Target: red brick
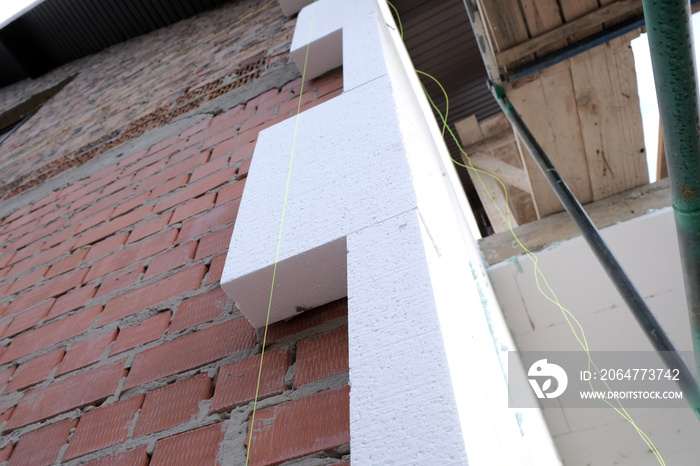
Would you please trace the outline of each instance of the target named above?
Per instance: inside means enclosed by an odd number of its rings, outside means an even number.
[[[139,324],[133,325],[121,330],[111,350],[110,356],[118,353],[155,340],[159,339],[165,331],[170,323],[171,311],[166,311],[149,318]]]
[[[154,187],[171,179],[179,175],[186,173],[199,166],[204,164],[209,160],[210,154],[209,150],[201,151],[197,150],[198,151],[184,153],[181,155],[189,155],[186,157],[178,157],[178,163],[169,163],[166,169],[157,174],[154,175],[144,181],[144,183]]]
[[[335,301],[306,312],[287,321],[271,324],[268,329],[266,343],[268,345],[280,339],[300,332],[304,330],[309,329],[326,322],[332,320],[347,316],[348,310],[347,298]]]
[[[106,275],[99,287],[96,297],[100,297],[105,296],[130,286],[136,282],[141,273],[145,271],[145,266],[141,264],[137,264],[131,267],[126,267],[110,274]]]
[[[129,236],[128,243],[132,243],[155,233],[163,231],[168,224],[173,212],[167,212],[145,220],[136,225]]]
[[[88,262],[101,257],[116,250],[124,245],[129,234],[128,232],[122,232],[111,236],[97,243],[90,248],[85,260]]]
[[[42,250],[44,246],[41,242],[30,247],[26,247],[17,251],[13,257],[13,263],[16,263],[33,255],[38,251]]]
[[[88,285],[70,291],[59,298],[54,305],[46,318],[47,321],[85,306],[88,301],[94,297],[97,288],[93,285]]]
[[[61,244],[66,247],[66,250],[70,250],[78,239],[72,237],[77,230],[77,225],[73,225],[67,227],[60,231],[48,237],[46,242],[43,247],[45,249],[50,248],[56,245]]]
[[[228,156],[221,156],[211,160],[205,164],[195,168],[190,178],[190,182],[196,181],[205,177],[220,170],[225,169],[228,165]]]
[[[220,142],[214,146],[212,154],[212,158],[220,158],[220,156],[230,154],[235,148],[239,147],[241,143],[234,137],[224,140]]]
[[[109,456],[93,461],[84,464],[84,466],[148,466],[149,458],[147,452],[147,446],[145,445],[118,454]]]
[[[228,301],[228,297],[220,287],[206,293],[190,298],[186,299],[180,304],[170,327],[171,334],[202,323],[211,321],[223,315]]]
[[[197,418],[199,411],[199,402],[211,398],[212,388],[212,382],[206,374],[200,374],[190,378],[161,388],[148,393],[134,431],[134,437],[164,430]]]
[[[34,229],[38,226],[39,219],[32,219],[32,221],[26,223],[21,226],[16,226],[12,228],[9,233],[10,233],[9,240],[10,244],[14,246],[13,242],[22,237],[30,233]],[[16,245],[15,248],[20,249]]]
[[[46,280],[74,269],[82,262],[89,251],[89,249],[87,248],[75,252],[69,256],[54,263],[46,276]]]
[[[59,414],[96,403],[100,403],[113,394],[124,372],[125,359],[116,362],[73,375],[43,387],[37,388],[24,394],[5,428],[5,432],[36,422],[42,421]]]
[[[133,197],[117,206],[113,214],[115,218],[116,217],[125,214],[142,205],[147,201],[149,197],[150,191],[146,192],[141,194]]]
[[[198,144],[194,143],[195,144],[189,144],[176,154],[173,154],[167,163],[167,167],[166,171],[176,166],[181,162],[194,156],[202,156],[202,154],[205,154],[207,158],[199,163],[206,163],[210,154],[208,150],[204,151],[200,149]]]
[[[216,193],[208,193],[190,201],[180,205],[176,208],[170,221],[170,224],[178,223],[182,221],[190,218],[202,212],[209,210],[214,204]]]
[[[14,251],[9,253],[1,257],[0,258],[0,268],[5,268],[10,262],[14,255]]]
[[[207,129],[211,123],[212,119],[207,119],[195,125],[184,131],[180,134],[180,138],[184,140],[188,139],[192,135]]]
[[[126,390],[161,378],[190,370],[210,363],[241,350],[253,347],[256,339],[254,330],[245,318],[241,317],[188,334],[144,351],[136,355],[130,372],[125,385]]]
[[[32,327],[41,321],[49,312],[55,301],[55,299],[49,299],[17,314],[15,316],[12,322],[2,335],[5,338],[13,336]]]
[[[206,268],[202,263],[176,273],[153,283],[120,295],[107,302],[105,309],[98,321],[98,325],[104,325],[126,316],[131,315],[167,300],[178,296],[193,289],[199,288],[206,272]]]
[[[65,221],[60,219],[44,227],[33,231],[31,233],[25,234],[15,240],[12,244],[13,247],[18,249],[30,244],[36,244],[41,239],[61,229],[65,225]]]
[[[143,403],[144,395],[138,395],[133,397],[86,413],[82,415],[65,455],[65,460],[76,458],[112,445],[126,441],[128,430],[136,413]]]
[[[255,397],[260,365],[261,355],[256,355],[249,358],[222,366],[219,371],[216,388],[210,409],[211,413],[229,411],[236,407],[252,401]],[[286,351],[270,351],[264,353],[258,400],[283,393],[285,389],[285,376],[289,366],[290,354]]]
[[[106,350],[115,338],[117,334],[117,328],[102,332],[92,335],[87,338],[72,343],[56,374],[57,377],[67,373],[90,365],[99,361]]]
[[[98,305],[79,312],[67,317],[22,334],[14,338],[5,352],[0,359],[0,365],[15,360],[33,353],[41,349],[46,348],[77,335],[89,329],[102,308]]]
[[[234,202],[220,206],[209,212],[193,219],[189,220],[182,225],[177,241],[179,244],[187,240],[215,230],[234,222],[236,218],[240,201],[234,201]]]
[[[275,464],[319,452],[333,450],[350,442],[349,409],[349,386],[323,392],[261,410],[256,413],[250,450],[250,464]]]
[[[35,357],[21,364],[17,369],[7,388],[7,392],[25,389],[45,380],[62,359],[65,352],[63,347],[37,357]]]
[[[247,142],[240,145],[233,151],[229,164],[233,165],[242,160],[251,158],[253,156],[255,147],[255,142]]]
[[[294,383],[295,387],[349,370],[348,339],[348,326],[343,326],[322,334],[307,338],[297,343],[297,352],[295,376]]]
[[[252,99],[246,103],[246,108],[250,108],[252,107],[259,110],[263,104],[271,101],[274,102],[279,94],[279,89],[272,89]]]
[[[16,369],[16,366],[12,366],[2,371],[0,371],[0,389],[0,393],[4,393],[5,390],[2,390],[1,388],[4,387],[10,378],[14,373]]]
[[[77,425],[77,420],[66,419],[28,433],[22,436],[12,452],[8,466],[18,466],[22,465],[31,466],[44,466],[52,464],[57,460],[60,449],[66,444],[71,430]]]
[[[12,285],[7,292],[7,295],[11,295],[30,287],[36,284],[46,273],[50,269],[47,267],[40,267],[40,268],[21,276],[14,281]]]
[[[228,202],[241,198],[245,185],[246,179],[243,179],[232,184],[224,187],[220,189],[217,195],[217,199],[216,203],[217,207]]]
[[[145,156],[147,152],[148,151],[144,149],[126,157],[118,163],[118,167],[122,168],[131,164],[135,163]]]
[[[226,428],[225,423],[218,423],[159,440],[156,444],[151,461],[149,466],[189,466],[193,465],[202,466],[216,466],[220,443],[224,438]]]
[[[131,191],[131,188],[128,187],[131,183],[133,179],[133,175],[129,174],[124,174],[119,177],[119,179],[109,184],[107,184],[102,193],[103,197],[104,196],[111,194],[123,189],[127,191]]]
[[[123,249],[94,262],[86,279],[88,282],[133,264],[143,259],[149,258],[157,253],[166,249],[174,242],[178,234],[176,230],[171,229],[160,234],[129,245]]]
[[[48,298],[58,296],[80,285],[88,272],[88,268],[83,268],[65,274],[43,283],[31,290],[19,295],[12,303],[6,312],[9,315],[31,306]]]
[[[193,241],[178,246],[154,257],[149,264],[147,271],[144,277],[144,281],[160,275],[180,267],[186,264],[194,257],[197,246],[197,242]]]
[[[224,253],[213,258],[210,265],[209,272],[205,285],[209,285],[216,282],[217,283],[220,281],[225,263],[226,258],[226,254]]]
[[[146,218],[152,209],[152,206],[144,206],[140,208],[120,217],[109,221],[82,234],[74,247],[75,248],[94,243],[103,239],[113,234]]]
[[[252,160],[252,158],[250,158],[242,161],[237,171],[237,175],[236,179],[239,180],[247,177],[247,175],[249,171]]]
[[[111,202],[108,208],[98,211],[95,214],[88,217],[78,225],[76,233],[80,233],[109,220],[111,216],[114,211],[114,207]],[[92,212],[94,208],[86,208],[82,213]],[[72,217],[71,221],[74,222],[79,218],[83,216],[79,214],[74,220]],[[95,211],[98,209],[94,209]]]
[[[150,199],[156,199],[179,188],[184,186],[188,183],[189,179],[189,174],[185,173],[184,174],[180,174],[172,173],[173,177],[166,180],[167,181],[155,184],[156,179],[152,185],[152,190],[150,194]]]
[[[161,141],[152,146],[148,151],[149,157],[156,155],[159,159],[168,156],[177,151],[182,146],[183,140],[179,135],[176,135]]]
[[[229,168],[197,181],[189,183],[186,187],[175,192],[159,201],[154,208],[154,212],[158,213],[169,209],[188,200],[199,196],[232,180],[235,176],[235,169]]]
[[[233,226],[208,234],[200,239],[195,260],[197,260],[214,255],[223,251],[227,251],[229,247],[233,230]]]
[[[267,122],[273,119],[275,115],[274,114],[274,110],[270,109],[259,112],[254,116],[243,122],[239,129],[240,132],[245,132],[252,128],[262,125]]]
[[[14,446],[10,441],[5,447],[0,449],[0,462],[2,462],[7,461],[10,457],[13,451]]]

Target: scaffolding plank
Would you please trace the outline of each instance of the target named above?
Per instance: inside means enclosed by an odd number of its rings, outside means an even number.
[[[632,32],[571,59],[571,74],[573,81],[581,130],[591,182],[593,200],[599,200],[620,192],[648,183],[648,176],[633,56],[629,43],[638,33]]]
[[[524,120],[559,172],[581,203],[585,204],[592,200],[591,185],[576,106],[576,100],[568,60],[544,70],[528,79],[521,80],[515,87],[511,85],[507,86],[507,95]],[[539,218],[564,210],[544,177],[524,146],[519,142],[519,146],[531,184],[535,207]]]

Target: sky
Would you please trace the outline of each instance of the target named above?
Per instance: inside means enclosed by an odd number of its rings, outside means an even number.
[[[656,177],[658,146],[659,116],[648,44],[647,35],[643,34],[638,38],[633,40],[631,44],[634,53],[639,95],[644,131],[645,145],[650,178],[650,182],[656,181]],[[694,14],[692,18],[694,35],[694,43],[696,55],[696,68],[700,58],[697,54],[700,50],[700,14]]]
[[[637,78],[644,131],[645,143],[650,180],[651,183],[656,180],[656,167],[658,148],[658,138],[659,118],[653,76],[651,69],[651,62],[646,34],[642,34],[639,38],[632,41],[632,48],[634,53],[637,72]],[[31,4],[40,2],[43,0],[0,0],[0,24]],[[700,31],[700,15],[696,13],[693,17],[693,31]],[[700,33],[695,32],[695,45],[696,55],[700,48]]]

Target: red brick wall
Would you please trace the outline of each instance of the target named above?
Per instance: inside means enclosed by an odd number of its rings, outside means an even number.
[[[2,144],[0,163],[21,156],[11,167],[0,171],[3,199],[36,185],[70,167],[77,165],[186,113],[261,76],[274,72],[286,63],[295,21],[284,17],[277,3],[264,0],[241,0],[112,47],[103,52],[66,65],[36,80],[27,80],[0,89],[0,114],[68,76],[76,75],[75,79],[56,95],[13,135]],[[213,35],[224,32],[192,52],[194,48]],[[256,16],[247,16],[264,7]],[[238,22],[234,28],[224,29]],[[152,76],[166,67],[165,71]]]
[[[0,464],[9,458],[9,465],[77,464],[200,465],[215,464],[217,457],[229,465],[244,460],[261,348],[261,332],[255,332],[218,285],[258,132],[294,114],[301,82],[297,79],[141,150],[11,213],[0,225]],[[349,453],[349,405],[346,301],[338,301],[269,328],[251,451],[251,464],[274,464],[319,453],[328,465],[347,460]],[[306,83],[304,110],[341,93],[342,79],[338,74]]]

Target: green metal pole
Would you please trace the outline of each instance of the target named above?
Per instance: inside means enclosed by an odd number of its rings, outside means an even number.
[[[643,5],[651,54],[652,63],[671,188],[672,202],[678,237],[690,318],[691,330],[695,353],[696,365],[700,374],[700,117],[697,92],[698,82],[696,74],[690,6],[687,0],[643,0]]]

